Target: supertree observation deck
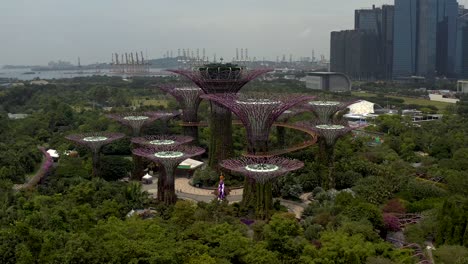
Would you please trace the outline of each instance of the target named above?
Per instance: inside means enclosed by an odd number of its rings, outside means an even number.
[[[248,83],[263,74],[272,70],[270,69],[265,69],[249,70],[244,67],[233,64],[214,63],[195,68],[191,70],[170,70],[170,72],[176,73],[189,79],[196,85],[202,89],[205,94],[213,94],[236,93]],[[218,169],[218,164],[220,160],[227,159],[233,155],[232,124],[232,116],[229,110],[216,103],[211,103],[210,129],[209,160],[208,164],[211,168]]]
[[[335,188],[334,163],[334,147],[338,139],[342,137],[354,129],[344,125],[340,123],[331,124],[309,123],[299,123],[298,125],[317,133],[322,140],[320,145],[321,153],[321,158],[328,167],[328,179],[325,179],[327,183],[325,187],[329,189]]]
[[[323,124],[328,124],[333,122],[333,117],[336,113],[341,111],[345,109],[354,102],[325,101],[311,101],[303,105],[304,108],[309,110],[313,112],[316,117],[318,118],[318,122],[322,123]]]
[[[186,159],[203,154],[205,151],[203,148],[185,145],[173,146],[157,145],[153,147],[140,148],[133,150],[134,154],[150,160],[159,164],[161,168],[158,179],[158,186],[157,199],[167,205],[176,203],[177,198],[175,191],[175,170],[180,163]]]
[[[199,97],[203,94],[202,88],[192,86],[170,85],[158,87],[163,91],[168,93],[174,97],[179,103],[182,109],[182,120],[187,123],[198,123],[198,109],[200,104],[203,99]],[[198,126],[184,126],[184,133],[186,136],[190,136],[194,138],[195,142],[198,142]]]
[[[121,139],[125,137],[125,135],[121,133],[99,132],[94,133],[76,134],[69,135],[64,138],[71,141],[79,145],[84,146],[91,150],[93,157],[92,159],[93,163],[93,176],[99,176],[100,172],[100,152],[102,147],[115,141]]]
[[[126,113],[110,114],[106,116],[109,118],[115,120],[120,123],[129,127],[132,129],[132,135],[135,136],[140,136],[142,127],[151,123],[162,117],[156,112],[146,112],[144,113]]]
[[[231,110],[242,122],[246,129],[249,144],[248,151],[251,154],[268,152],[268,141],[271,128],[274,122],[288,109],[296,105],[315,98],[314,96],[309,96],[298,94],[289,94],[285,95],[279,94],[241,94],[228,93],[224,94],[212,94],[202,95],[202,98],[215,102]]]
[[[225,160],[220,163],[221,167],[234,173],[238,173],[250,178],[256,185],[256,190],[255,205],[256,215],[258,218],[265,219],[269,218],[269,212],[272,208],[272,190],[271,183],[276,178],[285,175],[290,172],[300,169],[304,166],[303,162],[297,160],[293,160],[280,157],[262,158],[242,158]],[[246,197],[244,194],[243,199],[252,199],[252,197]]]

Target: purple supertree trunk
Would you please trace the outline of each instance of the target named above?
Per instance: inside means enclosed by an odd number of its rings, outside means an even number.
[[[132,128],[132,135],[135,136],[140,136],[142,127],[148,125],[156,120],[160,118],[160,117],[157,112],[146,112],[142,113],[126,113],[110,114],[106,116],[118,122],[131,128]]]
[[[92,132],[94,133],[75,134],[66,136],[65,138],[75,143],[86,147],[91,150],[92,154],[93,154],[92,158],[93,164],[93,176],[100,176],[100,151],[103,146],[125,137],[125,135],[121,133],[101,132]]]
[[[312,111],[317,118],[319,123],[324,124],[330,124],[334,122],[333,118],[335,114],[346,109],[350,105],[355,102],[350,102],[328,101],[311,101],[303,106],[306,110]]]
[[[175,170],[180,163],[186,159],[200,155],[206,150],[198,147],[184,145],[174,146],[164,146],[163,145],[150,147],[140,148],[133,150],[133,154],[140,156],[158,163],[161,167],[160,173],[158,179],[158,192],[157,196],[158,200],[168,205],[176,202],[177,197],[175,193]]]
[[[250,154],[263,153],[268,152],[268,141],[271,128],[273,124],[285,111],[294,106],[303,102],[311,100],[316,97],[296,94],[281,95],[261,94],[234,94],[217,94],[203,95],[202,97],[224,106],[236,114],[246,128],[249,145],[248,150]]]
[[[270,216],[269,212],[272,208],[272,203],[271,182],[276,178],[284,175],[290,172],[302,168],[304,164],[301,161],[288,159],[279,157],[273,157],[269,158],[244,158],[225,160],[219,165],[233,173],[238,173],[252,179],[256,184],[256,197],[243,197],[243,203],[244,204],[250,204],[250,202],[244,201],[244,199],[254,199],[255,209],[257,218],[266,219]]]
[[[165,86],[160,86],[159,88],[164,91],[172,95],[179,103],[182,109],[182,120],[187,123],[198,123],[198,110],[200,103],[203,100],[199,97],[204,93],[199,87],[176,85],[167,85]],[[195,142],[198,142],[198,126],[184,126],[184,135],[193,137]]]
[[[187,78],[203,90],[207,94],[232,93],[237,93],[241,88],[254,79],[263,74],[271,71],[271,69],[249,70],[236,65],[226,64],[211,64],[190,70],[169,70]],[[211,103],[210,132],[210,142],[209,146],[210,156],[208,165],[212,168],[217,170],[219,161],[231,157],[233,153],[232,126],[232,116],[230,111],[215,103]]]
[[[316,133],[320,136],[321,140],[320,146],[322,151],[321,157],[326,166],[328,166],[328,176],[326,180],[325,188],[330,189],[335,189],[334,160],[334,147],[338,139],[354,129],[339,123],[337,124],[331,124],[309,123],[299,123],[297,125]]]

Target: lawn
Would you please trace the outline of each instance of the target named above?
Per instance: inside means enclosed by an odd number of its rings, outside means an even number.
[[[403,99],[405,104],[414,104],[423,106],[427,106],[431,105],[436,107],[440,110],[445,110],[447,106],[452,105],[454,104],[449,103],[435,101],[432,101],[427,99],[398,96],[390,95],[386,95],[386,97],[392,98]],[[373,93],[361,92],[352,92],[353,95],[360,98],[365,99],[371,97],[376,97],[377,95]]]
[[[166,100],[162,100],[147,98],[141,97],[143,98],[136,98],[132,100],[132,105],[139,106],[139,105],[148,106],[162,106],[166,108],[168,103],[168,101]]]

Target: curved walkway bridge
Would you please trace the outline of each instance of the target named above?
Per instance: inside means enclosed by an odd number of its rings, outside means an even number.
[[[269,157],[281,155],[301,150],[309,147],[317,143],[318,135],[314,132],[293,124],[281,122],[275,122],[272,126],[278,127],[282,127],[291,129],[299,131],[306,133],[310,136],[310,140],[305,141],[297,145],[286,148],[278,149],[267,152],[261,153],[256,153],[255,155],[251,154],[244,153],[243,156],[248,157]],[[205,127],[209,126],[207,122],[181,122],[180,125],[185,127],[190,126]],[[233,120],[232,125],[242,125],[242,123],[238,120]]]

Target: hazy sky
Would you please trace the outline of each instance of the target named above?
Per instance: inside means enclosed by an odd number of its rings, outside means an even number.
[[[250,57],[276,59],[277,55],[292,53],[295,57],[310,56],[313,48],[317,58],[323,53],[328,59],[330,31],[353,28],[354,22],[354,9],[368,7],[372,5],[392,4],[393,0],[219,0],[97,0],[0,0],[0,65],[9,64],[45,64],[51,60],[66,60],[76,63],[78,55],[83,65],[98,62],[109,62],[112,52],[144,51],[151,58],[161,57],[167,50],[173,50],[175,56],[178,48],[205,48],[210,57],[215,53],[230,60],[234,56],[236,47],[248,48]]]

